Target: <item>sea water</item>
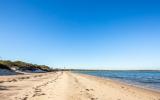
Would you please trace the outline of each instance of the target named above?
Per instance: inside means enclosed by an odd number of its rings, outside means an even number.
[[[131,85],[135,85],[141,87],[150,89],[158,91],[160,91],[160,71],[143,71],[145,70],[141,71],[110,71],[98,70],[96,71],[78,71],[81,73],[92,75],[100,77],[108,78],[116,80],[127,83]]]

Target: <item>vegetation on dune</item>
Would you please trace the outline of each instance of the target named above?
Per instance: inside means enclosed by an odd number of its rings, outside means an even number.
[[[0,63],[0,68],[3,69],[12,70],[7,66],[5,65]]]
[[[4,60],[0,60],[0,68],[3,69],[14,69],[24,71],[28,70],[33,71],[38,70],[47,71],[51,71],[51,68],[47,67],[49,66],[44,65],[40,65],[28,63],[21,61],[16,61]]]

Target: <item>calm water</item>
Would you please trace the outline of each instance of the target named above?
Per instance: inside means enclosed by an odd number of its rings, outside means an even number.
[[[132,85],[140,86],[141,87],[153,89],[159,91],[160,91],[160,71],[80,71],[80,73],[82,73],[96,76],[109,78],[117,80],[128,83]]]

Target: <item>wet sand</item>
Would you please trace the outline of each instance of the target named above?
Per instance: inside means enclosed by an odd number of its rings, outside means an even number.
[[[112,80],[100,78],[93,76],[86,75],[73,73],[69,72],[53,72],[49,73],[34,74],[24,75],[4,76],[0,76],[0,100],[160,100],[160,93],[158,92],[153,91],[140,88],[132,86]]]

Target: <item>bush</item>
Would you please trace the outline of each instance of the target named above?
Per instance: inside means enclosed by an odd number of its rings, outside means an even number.
[[[20,61],[14,61],[14,62],[7,60],[0,60],[0,68],[10,69],[13,68],[24,71],[27,70],[31,70],[32,71],[40,69],[40,70],[47,71],[51,71],[51,68],[47,67],[49,66],[42,65],[38,65],[24,62]]]
[[[0,69],[4,69],[11,70],[9,67],[0,63]]]

